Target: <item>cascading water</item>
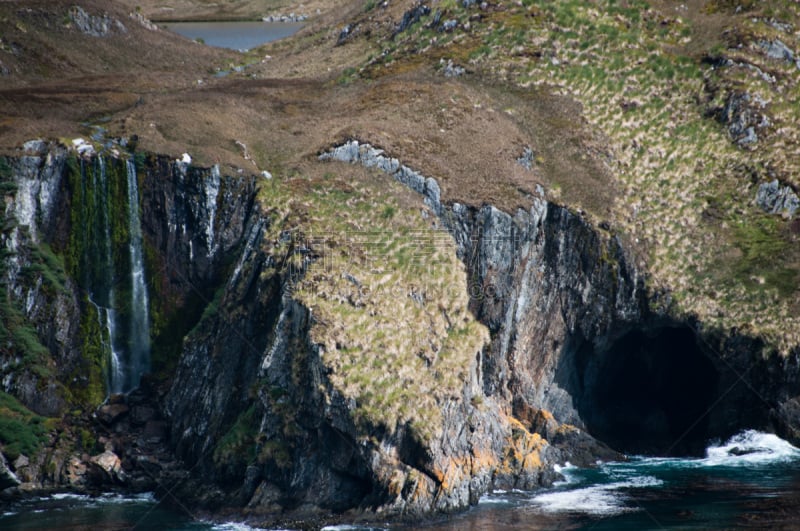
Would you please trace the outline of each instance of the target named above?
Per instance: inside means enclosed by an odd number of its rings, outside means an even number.
[[[122,384],[129,389],[138,386],[141,375],[149,370],[150,352],[150,339],[147,290],[142,249],[142,235],[141,222],[139,214],[139,203],[138,184],[135,166],[133,160],[126,161],[128,196],[128,224],[130,240],[129,246],[130,252],[131,276],[131,296],[129,365],[126,377],[127,381]]]
[[[138,387],[142,373],[148,372],[150,351],[148,301],[142,245],[142,232],[139,211],[139,197],[135,166],[132,160],[126,161],[127,217],[112,209],[115,197],[119,198],[120,183],[110,183],[105,158],[97,156],[91,172],[87,172],[85,161],[81,161],[81,219],[84,245],[81,259],[82,281],[89,293],[89,301],[96,309],[101,330],[100,345],[109,363],[108,378],[108,392],[123,393]],[[129,264],[114,259],[115,254],[123,253],[126,249],[129,254]],[[127,248],[118,240],[127,235]]]

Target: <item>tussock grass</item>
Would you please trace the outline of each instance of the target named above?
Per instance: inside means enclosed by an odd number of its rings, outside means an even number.
[[[488,340],[488,332],[469,312],[466,274],[449,233],[430,227],[431,212],[425,220],[421,200],[383,174],[330,162],[321,178],[303,175],[273,180],[262,187],[258,198],[281,222],[266,239],[276,241],[288,230],[316,257],[313,261],[303,261],[298,253],[291,258],[297,268],[307,268],[293,290],[293,296],[309,308],[313,314],[312,340],[322,347],[322,361],[330,370],[328,378],[339,393],[355,400],[354,419],[366,429],[379,426],[391,432],[399,426],[409,424],[420,439],[436,437],[441,425],[441,407],[445,402],[462,400],[471,365]]]
[[[795,238],[789,233],[788,222],[775,217],[767,221],[754,204],[754,173],[762,180],[778,176],[797,185],[800,172],[800,69],[793,62],[768,57],[761,43],[779,40],[793,50],[800,50],[799,34],[783,30],[772,22],[799,24],[800,10],[795,2],[754,3],[740,14],[725,2],[708,3],[708,10],[666,2],[604,0],[600,2],[528,0],[486,13],[480,21],[473,21],[468,37],[485,43],[469,51],[469,66],[480,74],[531,89],[543,89],[578,100],[588,123],[607,138],[610,148],[609,166],[619,189],[613,209],[614,227],[646,254],[652,289],[667,289],[674,294],[676,315],[695,315],[713,327],[742,329],[772,339],[783,353],[800,343],[800,322],[796,306],[800,265]],[[715,115],[733,92],[746,92],[762,104],[771,125],[759,132],[759,143],[742,148],[736,145]],[[431,44],[420,34],[395,44],[394,56],[397,61],[401,50],[423,49]],[[730,61],[724,68],[702,61],[705,56],[724,57]],[[464,20],[470,12],[456,7],[447,15]],[[436,45],[448,50],[448,42],[438,41]]]

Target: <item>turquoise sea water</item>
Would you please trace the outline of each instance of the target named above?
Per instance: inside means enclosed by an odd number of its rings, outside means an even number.
[[[710,445],[704,459],[633,457],[627,462],[602,464],[589,470],[566,466],[561,471],[565,479],[550,489],[533,492],[497,492],[483,497],[479,505],[466,512],[411,526],[388,525],[379,527],[335,526],[327,530],[405,529],[497,531],[551,529],[635,530],[644,529],[800,529],[800,450],[773,435],[748,430],[725,442]],[[250,528],[238,523],[212,524],[196,520],[163,507],[150,495],[131,497],[108,495],[97,498],[63,494],[0,506],[0,530],[50,529],[55,530],[91,529],[95,531],[114,529],[245,530]]]

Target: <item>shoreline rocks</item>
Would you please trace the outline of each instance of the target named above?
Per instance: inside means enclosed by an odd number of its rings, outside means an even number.
[[[280,14],[270,15],[262,17],[262,22],[273,23],[297,23],[306,21],[310,15],[302,14],[288,13],[290,14]]]

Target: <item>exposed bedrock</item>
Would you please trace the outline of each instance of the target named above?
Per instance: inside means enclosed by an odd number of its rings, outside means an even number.
[[[772,429],[797,442],[798,411],[797,350],[782,358],[758,338],[747,337],[734,330],[708,330],[690,317],[676,317],[668,293],[647,294],[644,275],[615,234],[597,229],[574,211],[539,198],[532,199],[531,209],[505,213],[489,205],[477,206],[438,203],[438,185],[413,186],[430,181],[373,147],[352,140],[320,157],[381,168],[422,194],[459,244],[459,253],[469,272],[471,305],[476,317],[488,327],[493,338],[482,364],[484,393],[512,406],[513,414],[557,446],[574,462],[591,463],[602,448],[562,435],[547,420],[547,412],[559,423],[575,426],[619,451],[633,453],[697,455],[709,439],[726,437],[744,428]]]
[[[672,316],[667,293],[659,299],[647,299],[643,274],[632,264],[618,238],[600,233],[577,214],[551,203],[538,202],[541,207],[511,216],[486,206],[479,209],[453,208],[454,213],[461,212],[455,229],[476,286],[473,304],[477,316],[492,330],[491,354],[485,360],[484,387],[487,394],[501,396],[512,405],[517,418],[531,418],[531,412],[541,408],[552,413],[558,422],[574,425],[621,452],[661,455],[696,455],[702,453],[710,439],[727,437],[746,427],[784,431],[797,421],[782,413],[782,403],[797,393],[797,353],[783,359],[759,340],[740,335],[735,331],[705,331],[701,323]]]

